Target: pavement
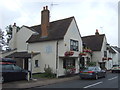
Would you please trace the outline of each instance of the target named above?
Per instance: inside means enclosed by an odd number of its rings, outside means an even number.
[[[16,81],[12,82],[3,83],[2,86],[3,89],[10,88],[19,88],[23,89],[21,88],[27,89],[36,87],[40,87],[41,86],[53,84],[61,82],[65,82],[66,81],[79,79],[79,75],[75,75],[75,76],[68,77],[56,78],[49,79],[43,78],[36,78],[32,80],[28,81],[24,80],[20,81]]]

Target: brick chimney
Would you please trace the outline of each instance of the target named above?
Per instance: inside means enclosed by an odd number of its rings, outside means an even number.
[[[98,29],[96,29],[95,35],[99,35]]]
[[[48,6],[42,8],[44,9],[41,11],[41,28],[42,32],[41,33],[41,37],[47,37],[48,35],[49,21],[49,13]]]

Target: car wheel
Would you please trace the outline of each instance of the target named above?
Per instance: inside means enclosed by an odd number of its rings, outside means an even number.
[[[0,78],[0,83],[4,83],[4,77],[2,75]]]
[[[97,80],[98,79],[98,75],[95,75],[95,79]]]
[[[26,75],[26,80],[29,81],[30,79],[30,75],[29,71]]]

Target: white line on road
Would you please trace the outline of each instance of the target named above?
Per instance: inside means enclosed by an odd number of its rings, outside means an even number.
[[[93,84],[83,87],[84,88],[92,87],[93,86],[97,85],[104,82],[101,82],[103,81],[99,82],[98,82],[94,84]]]
[[[107,80],[112,80],[118,78],[118,76],[114,77]]]

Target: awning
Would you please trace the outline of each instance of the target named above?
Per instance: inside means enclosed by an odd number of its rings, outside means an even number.
[[[31,56],[31,53],[25,52],[15,52],[7,56],[5,57],[7,58],[31,58],[32,54]],[[33,53],[33,56],[40,54],[41,53]]]

